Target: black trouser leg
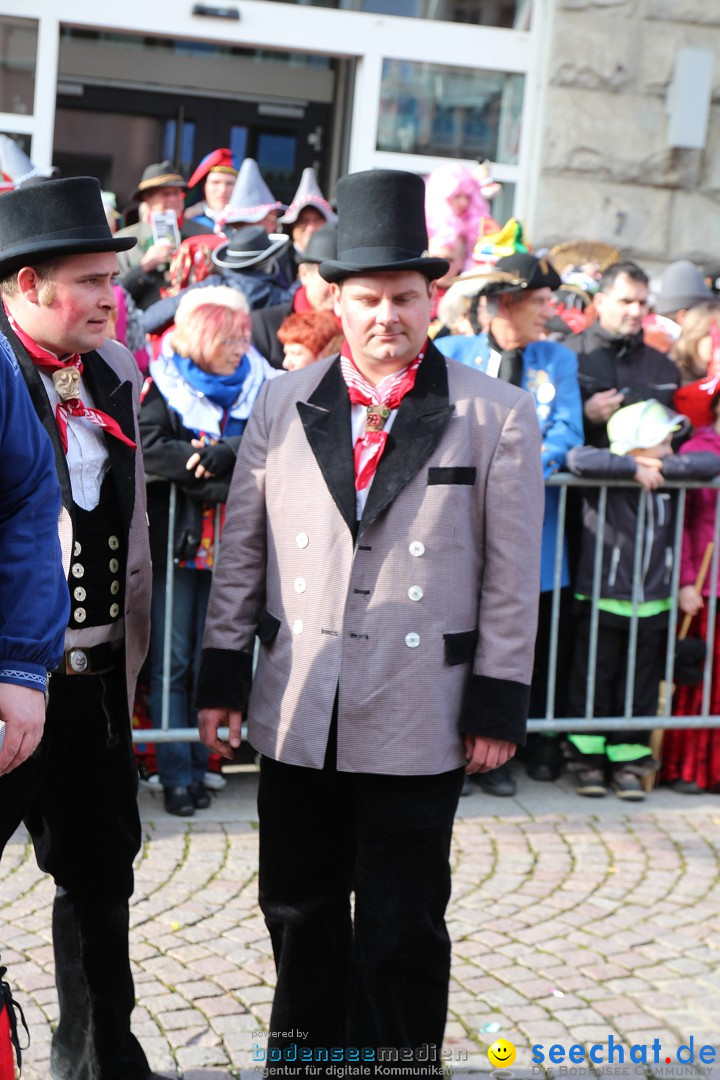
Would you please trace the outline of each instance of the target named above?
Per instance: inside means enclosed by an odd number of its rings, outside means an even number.
[[[141,835],[137,803],[137,775],[132,749],[123,675],[119,670],[106,676],[53,676],[46,728],[50,761],[41,790],[26,820],[41,868],[54,876],[58,890],[52,919],[60,1016],[51,1051],[51,1075],[58,1080],[144,1080],[151,1074],[144,1053],[129,1029],[134,997],[128,950],[128,903],[133,887],[132,862],[140,846]]]
[[[352,930],[350,904],[353,846],[352,809],[333,770],[315,770],[282,764],[262,758],[258,799],[260,826],[259,902],[271,937],[278,976],[270,1023],[271,1031],[306,1031],[306,1037],[298,1044],[310,1047],[346,1046],[346,1020],[352,952]],[[268,1050],[281,1051],[294,1039],[270,1039]]]
[[[355,976],[348,1044],[359,1047],[408,1049],[416,1052],[428,1047],[430,1060],[441,1049],[447,1011],[451,945],[444,918],[451,890],[449,856],[453,821],[463,781],[463,769],[437,775],[403,777],[364,775],[347,777],[356,791],[358,835],[354,881],[355,897]],[[415,1075],[423,1075],[423,1068],[418,1064]]]

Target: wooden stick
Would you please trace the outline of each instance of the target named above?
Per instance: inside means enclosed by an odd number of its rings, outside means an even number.
[[[694,586],[696,592],[700,594],[704,584],[709,569],[714,547],[713,541],[709,541],[706,547],[696,579]],[[683,640],[687,637],[693,616],[686,614],[683,620],[680,631],[678,635],[678,640]]]

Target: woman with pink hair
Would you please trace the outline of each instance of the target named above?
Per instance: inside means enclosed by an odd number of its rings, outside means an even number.
[[[432,171],[427,178],[425,206],[428,238],[452,245],[459,236],[465,241],[466,259],[464,269],[473,267],[472,253],[479,235],[498,227],[491,217],[489,204],[483,196],[478,182],[467,167],[459,163],[449,163]]]

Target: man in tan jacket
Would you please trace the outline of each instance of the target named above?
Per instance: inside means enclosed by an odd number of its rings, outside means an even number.
[[[450,944],[443,917],[450,892],[449,850],[453,820],[464,774],[491,769],[507,760],[524,737],[536,621],[543,498],[539,428],[529,394],[443,358],[426,338],[436,281],[448,269],[446,260],[425,257],[424,183],[413,174],[380,170],[346,176],[338,183],[339,257],[320,266],[332,289],[347,341],[340,355],[269,383],[258,399],[241,445],[209,610],[198,698],[201,733],[207,744],[231,757],[247,710],[250,742],[262,755],[260,782],[260,901],[272,939],[278,975],[267,1060],[321,1061],[323,1047],[364,1048],[366,1062],[380,1061],[386,1048],[403,1052],[418,1077],[437,1067],[447,1008]],[[255,634],[260,638],[260,658],[250,694]],[[229,724],[228,743],[217,731]]]

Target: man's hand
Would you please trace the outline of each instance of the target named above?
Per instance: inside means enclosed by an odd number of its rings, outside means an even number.
[[[465,769],[466,774],[490,771],[504,764],[514,756],[516,749],[516,744],[492,738],[465,733],[464,737],[465,749],[467,763]]]
[[[609,419],[621,406],[624,400],[624,396],[614,388],[609,390],[596,392],[587,399],[584,404],[584,412],[587,419],[594,424],[605,424]]]
[[[149,273],[157,269],[158,266],[169,263],[174,252],[173,243],[168,239],[163,239],[151,245],[144,254],[141,260],[140,265],[144,273]]]
[[[33,754],[41,741],[45,720],[45,696],[43,692],[30,687],[7,683],[0,683],[0,719],[6,723],[4,744],[0,757],[0,775],[9,773]]]
[[[680,610],[685,614],[693,617],[701,611],[704,605],[703,597],[697,591],[693,585],[686,585],[679,590],[678,599]]]
[[[198,714],[198,727],[201,740],[210,750],[218,753],[229,760],[233,759],[235,750],[241,746],[243,712],[233,710],[218,708],[201,709]],[[218,729],[225,726],[229,727],[229,737],[227,742],[219,738]]]

